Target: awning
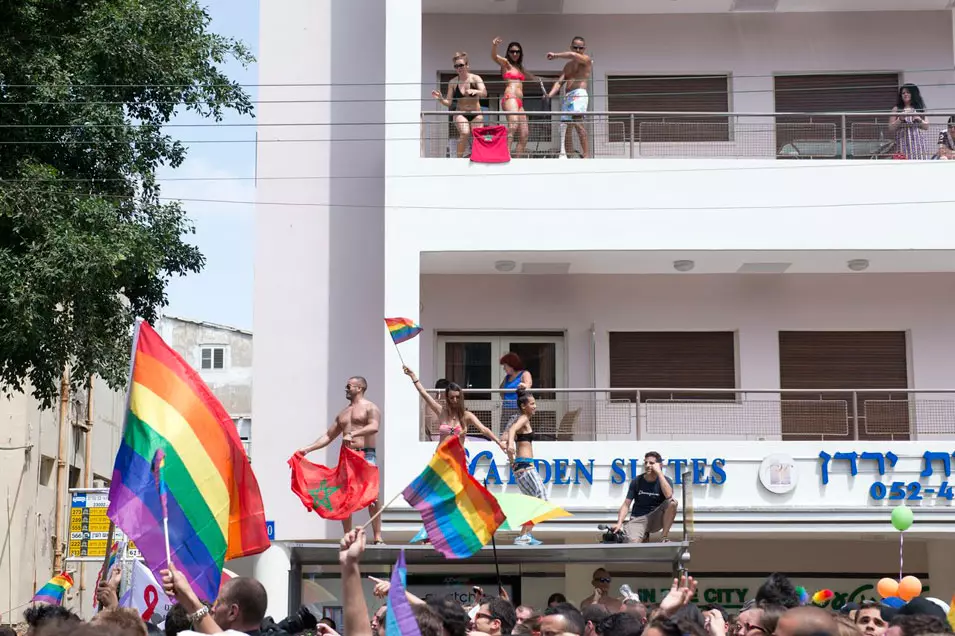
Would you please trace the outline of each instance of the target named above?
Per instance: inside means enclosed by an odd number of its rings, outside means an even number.
[[[689,542],[672,542],[668,543],[624,544],[548,544],[537,546],[497,545],[498,564],[591,563],[662,563],[671,564],[676,568],[687,563],[689,559]],[[494,554],[492,546],[488,545],[465,561],[446,559],[430,545],[397,544],[393,545],[368,545],[361,559],[362,564],[393,565],[404,548],[407,564],[430,565],[469,563],[481,565],[494,563]],[[292,565],[337,565],[339,561],[339,544],[295,543],[290,545]]]

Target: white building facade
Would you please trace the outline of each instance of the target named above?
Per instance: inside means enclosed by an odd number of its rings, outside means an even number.
[[[899,537],[888,521],[892,506],[905,502],[915,510],[915,524],[905,535],[905,567],[945,600],[953,593],[951,469],[955,438],[954,224],[948,161],[901,161],[887,119],[901,84],[916,83],[930,111],[926,145],[932,152],[955,104],[955,16],[945,0],[913,0],[900,12],[894,3],[868,0],[750,2],[711,0],[642,3],[617,0],[365,0],[347,3],[288,0],[262,5],[255,315],[259,343],[252,410],[259,426],[283,432],[257,441],[253,461],[278,541],[254,568],[269,587],[273,615],[306,598],[309,587],[289,586],[292,547],[337,539],[341,528],[304,511],[280,468],[295,449],[319,436],[342,407],[345,379],[362,374],[384,415],[379,445],[383,500],[390,501],[420,472],[435,448],[415,392],[382,325],[382,316],[412,317],[425,331],[400,351],[427,386],[444,377],[474,389],[496,389],[502,378],[498,358],[516,350],[534,373],[540,408],[535,449],[553,499],[575,515],[535,531],[547,543],[593,543],[597,524],[612,521],[645,452],[658,451],[693,504],[691,568],[722,603],[772,570],[790,572],[806,586],[853,593],[898,570]],[[489,44],[498,36],[522,43],[529,72],[553,78],[561,66],[544,58],[583,35],[595,60],[588,123],[593,155],[586,160],[560,158],[558,117],[534,117],[528,157],[494,166],[453,158],[454,134],[429,92],[446,87],[454,51],[468,51],[472,71],[499,83]],[[524,602],[540,604],[555,590],[579,601],[589,593],[591,563],[506,567]],[[468,442],[474,475],[511,491],[504,454],[484,441]],[[385,541],[405,543],[421,523],[400,497],[384,513]],[[461,586],[494,570],[466,564],[423,568],[420,576]],[[618,579],[650,590],[669,574],[607,563]],[[470,407],[500,432],[500,399],[472,391]],[[306,568],[307,574],[334,597],[334,569]],[[334,465],[337,445],[311,459]],[[526,108],[533,109],[532,82],[526,82]],[[683,534],[683,510],[673,532]]]

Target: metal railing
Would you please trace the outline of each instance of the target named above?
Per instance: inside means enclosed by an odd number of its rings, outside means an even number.
[[[924,115],[931,122],[928,130],[915,129],[924,141],[924,152],[916,152],[907,146],[898,147],[887,113],[699,113],[609,112],[585,112],[580,119],[588,139],[587,156],[591,158],[648,158],[801,159],[896,159],[900,153],[908,153],[907,159],[933,159],[937,152],[939,134],[946,130],[947,113]],[[559,111],[526,112],[528,134],[523,158],[581,157],[581,149],[576,131],[572,133],[571,147],[566,146],[567,125]],[[427,158],[456,157],[459,132],[449,111],[426,111],[421,113],[421,156]],[[508,125],[507,112],[485,110],[482,122],[473,125]],[[515,132],[510,141],[512,157],[518,157],[519,133]],[[469,140],[465,155],[471,154]]]
[[[597,388],[534,389],[537,407],[531,423],[539,441],[664,440],[870,440],[897,441],[955,434],[955,389],[789,389]],[[499,437],[517,412],[513,405],[501,399],[501,389],[465,389],[465,406]],[[422,400],[420,414],[420,440],[433,442],[439,438],[440,419]],[[467,434],[480,437],[479,431],[471,430]],[[431,390],[440,401],[444,394]]]

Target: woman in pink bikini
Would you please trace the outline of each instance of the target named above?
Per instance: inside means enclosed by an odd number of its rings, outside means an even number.
[[[501,110],[509,112],[507,116],[509,137],[512,142],[516,131],[517,137],[517,143],[515,156],[519,158],[524,156],[529,134],[527,117],[524,113],[523,102],[523,82],[527,79],[537,79],[533,74],[525,70],[523,66],[523,52],[521,44],[517,42],[511,42],[506,48],[506,57],[501,57],[498,53],[498,47],[504,42],[500,36],[492,40],[492,60],[500,66],[503,78],[508,82],[500,102]]]
[[[439,443],[451,435],[458,435],[463,446],[467,434],[468,426],[473,426],[485,437],[495,442],[502,450],[506,450],[503,442],[472,413],[465,408],[462,389],[458,384],[450,382],[445,389],[444,406],[425,390],[413,371],[406,366],[402,369],[412,380],[414,385],[432,412],[438,415],[439,427]]]

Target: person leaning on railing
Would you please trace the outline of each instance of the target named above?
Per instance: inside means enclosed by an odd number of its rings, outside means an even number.
[[[906,84],[899,88],[897,103],[893,109],[889,125],[890,130],[895,133],[896,141],[896,152],[904,155],[906,159],[915,160],[922,160],[931,158],[927,143],[922,131],[928,130],[929,126],[924,116],[926,108],[918,87],[913,84]]]

